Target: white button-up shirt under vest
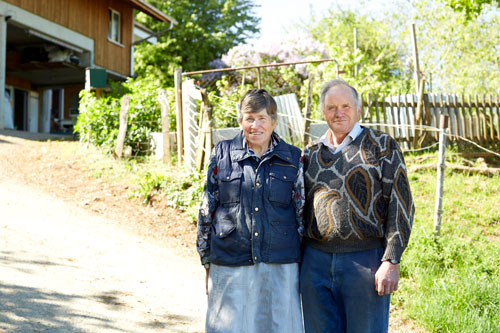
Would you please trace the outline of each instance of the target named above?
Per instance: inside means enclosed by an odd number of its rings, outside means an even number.
[[[320,138],[320,143],[321,143],[330,149],[331,152],[335,154],[339,152],[350,143],[356,139],[360,134],[362,131],[362,129],[358,122],[356,122],[352,129],[344,139],[341,144],[337,147],[334,146],[332,142],[333,142],[333,131],[329,128],[325,134]]]

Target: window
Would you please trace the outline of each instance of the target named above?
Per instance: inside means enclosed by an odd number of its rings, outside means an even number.
[[[109,20],[108,35],[108,39],[115,42],[120,43],[121,43],[121,20],[120,13],[112,9],[109,9]]]

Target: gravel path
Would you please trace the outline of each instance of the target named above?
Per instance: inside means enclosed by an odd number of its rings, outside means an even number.
[[[116,222],[75,206],[12,179],[7,179],[0,169],[0,331],[4,332],[202,332],[206,301],[204,293],[204,273],[200,265],[192,258],[180,257],[167,248],[152,241],[148,241],[121,228]]]

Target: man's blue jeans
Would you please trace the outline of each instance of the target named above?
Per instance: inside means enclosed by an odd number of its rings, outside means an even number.
[[[390,295],[378,296],[375,287],[374,276],[381,263],[383,252],[382,248],[364,251],[347,253],[328,253],[305,246],[300,274],[300,288],[302,299],[305,333],[320,332],[352,332],[375,333],[388,331],[388,324],[390,301]]]

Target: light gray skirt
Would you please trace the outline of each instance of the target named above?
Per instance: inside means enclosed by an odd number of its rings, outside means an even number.
[[[283,333],[303,333],[303,328],[298,283],[299,274],[297,263],[289,264],[273,264],[260,263],[249,266],[228,267],[210,264],[208,306],[206,320],[206,333],[215,333],[231,332],[238,333],[266,332]]]

